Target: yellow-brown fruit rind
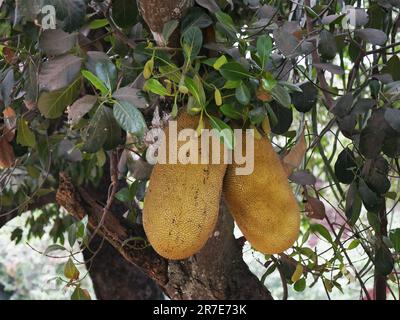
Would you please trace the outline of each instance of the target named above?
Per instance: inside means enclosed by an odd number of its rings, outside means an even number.
[[[227,166],[223,164],[215,165],[189,164],[185,165],[179,164],[158,164],[154,167],[145,199],[143,218],[144,228],[149,241],[157,253],[170,260],[184,260],[196,254],[203,248],[214,231],[218,219],[220,200],[222,192],[223,181]],[[178,132],[182,129],[190,128],[195,130],[199,123],[199,117],[192,117],[184,113],[178,119]]]
[[[237,164],[228,167],[227,173],[224,184],[224,196],[227,206],[245,237],[256,250],[265,254],[276,254],[284,252],[291,247],[298,238],[300,227],[300,209],[289,184],[287,177],[278,156],[267,138],[255,139],[254,168],[253,174],[246,176],[236,175]]]

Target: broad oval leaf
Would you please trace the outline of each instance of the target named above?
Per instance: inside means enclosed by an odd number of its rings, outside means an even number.
[[[185,56],[187,60],[192,61],[198,56],[202,47],[203,41],[203,36],[202,32],[199,27],[195,26],[192,26],[184,32],[181,42],[182,42],[182,47],[184,51]]]
[[[34,148],[36,145],[36,138],[34,134],[31,129],[30,129],[27,121],[23,118],[21,118],[18,122],[17,139],[17,143],[25,147],[29,147]]]
[[[390,126],[396,131],[399,133],[400,133],[400,111],[399,109],[395,109],[389,108],[385,111],[385,119]]]
[[[46,54],[50,56],[62,55],[68,52],[76,45],[77,41],[77,33],[67,33],[59,29],[54,30],[45,30],[41,36],[39,43],[41,50]]]
[[[136,107],[137,108],[141,109],[145,109],[149,107],[149,105],[142,91],[138,89],[130,87],[123,87],[114,92],[113,97],[114,98],[120,101],[125,101],[130,103]]]
[[[238,81],[236,80],[241,80],[249,78],[253,77],[252,76],[242,65],[237,62],[229,62],[221,66],[219,71],[223,77],[227,80]]]
[[[80,72],[82,64],[82,59],[73,55],[67,55],[59,57],[50,60],[44,63],[41,68],[39,75],[39,84],[40,90],[45,91],[56,91],[66,87],[71,84],[72,81],[76,79]]]
[[[88,80],[95,88],[101,92],[102,96],[107,96],[110,91],[102,81],[102,80],[97,77],[96,75],[91,72],[86,70],[82,70],[82,74],[84,78]]]
[[[91,51],[87,53],[88,58],[87,65],[88,70],[99,78],[106,86],[110,91],[114,91],[116,87],[117,83],[117,71],[116,67],[112,62],[110,58],[103,52]]]
[[[249,89],[243,82],[236,90],[236,98],[239,103],[243,105],[248,105],[251,99],[251,94]]]
[[[382,46],[387,42],[388,38],[385,32],[382,31],[377,29],[369,28],[364,28],[366,29],[356,30],[356,34],[362,39],[367,42],[372,44]]]
[[[144,90],[148,91],[160,96],[169,96],[171,95],[165,87],[156,79],[150,79],[145,83],[144,88]]]
[[[118,146],[121,142],[121,131],[120,127],[114,118],[113,111],[108,107],[101,105],[96,111],[88,126],[83,133],[83,137],[84,143],[83,151],[90,153],[97,153],[103,146],[105,150],[111,150]]]
[[[130,103],[125,101],[117,101],[114,106],[114,116],[117,121],[122,128],[127,132],[139,137],[143,136],[147,128],[147,126],[143,114],[134,106]]]
[[[331,33],[325,29],[323,29],[320,34],[318,49],[319,52],[323,58],[327,60],[331,60],[335,58],[337,51],[337,47],[335,38],[332,33]]]
[[[291,97],[287,90],[282,86],[280,85],[276,85],[272,88],[271,93],[272,97],[280,104],[285,107],[288,108],[292,107],[291,106]]]
[[[347,148],[341,152],[335,165],[335,174],[339,181],[340,182],[346,184],[351,184],[353,181],[355,177],[355,170],[357,169],[357,165],[355,161],[355,157],[353,152],[348,148]]]
[[[85,95],[85,96],[79,99],[72,104],[68,109],[68,120],[71,125],[75,125],[88,113],[89,113],[96,103],[98,99],[96,96],[89,95]]]
[[[78,96],[81,85],[81,77],[79,77],[74,81],[67,87],[56,91],[48,92],[44,92],[40,95],[38,103],[38,107],[41,113],[45,118],[50,119],[56,119],[61,117],[67,107],[73,103]]]

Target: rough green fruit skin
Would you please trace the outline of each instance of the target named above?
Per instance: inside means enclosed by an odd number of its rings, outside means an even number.
[[[203,248],[215,229],[219,213],[219,208],[222,191],[223,178],[226,172],[227,165],[195,165],[170,164],[166,165],[156,165],[152,174],[148,191],[146,195],[143,216],[144,228],[149,241],[158,254],[170,260],[182,260],[190,257],[197,253]],[[191,117],[185,114],[178,118],[178,130],[185,128],[197,129],[199,117]]]
[[[256,250],[266,254],[278,254],[290,248],[298,238],[300,227],[300,210],[280,161],[268,139],[255,140],[255,168],[253,174],[248,176],[236,176],[236,170],[237,166],[233,165],[228,167],[227,173],[224,184],[224,196],[227,206],[245,237]]]

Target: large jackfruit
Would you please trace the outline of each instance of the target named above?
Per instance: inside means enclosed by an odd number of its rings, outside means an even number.
[[[237,165],[229,166],[224,184],[224,195],[227,206],[245,237],[256,250],[266,254],[275,254],[280,253],[290,248],[297,239],[300,227],[300,210],[289,184],[287,177],[279,159],[267,137],[259,140],[255,139],[254,158],[254,173],[247,176],[236,175]]]
[[[185,165],[179,164],[157,164],[153,170],[145,200],[143,216],[143,221],[146,234],[151,245],[162,256],[171,260],[183,260],[199,252],[204,246],[214,231],[218,217],[223,181],[227,166],[223,164],[189,164]],[[195,129],[199,123],[199,118],[190,116],[185,113],[178,118],[178,132],[186,128]],[[178,148],[184,144],[178,142]],[[199,149],[199,160],[202,155]],[[167,138],[167,147],[169,142]]]

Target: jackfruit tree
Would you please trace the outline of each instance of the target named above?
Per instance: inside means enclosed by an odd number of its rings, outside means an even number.
[[[396,0],[325,0],[319,1],[233,0],[0,0],[0,228],[20,215],[26,216],[26,225],[13,230],[10,241],[25,245],[21,240],[49,235],[54,243],[43,253],[49,260],[67,256],[61,281],[71,290],[73,299],[92,299],[81,281],[87,276],[77,271],[80,264],[86,265],[98,299],[163,299],[163,294],[172,299],[281,299],[270,291],[271,277],[279,276],[284,300],[297,292],[296,297],[319,284],[328,299],[345,291],[350,283],[359,299],[399,299],[400,245],[399,192],[400,156],[400,2]],[[255,142],[253,174],[241,176],[235,173],[242,163],[182,164],[153,164],[147,156],[159,143],[156,133],[164,132],[175,118],[179,129],[192,128],[200,138],[204,129],[215,129],[220,150],[237,148],[235,129],[250,129]],[[75,258],[82,253],[85,261]]]

